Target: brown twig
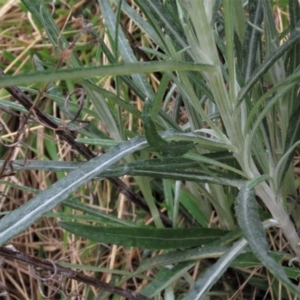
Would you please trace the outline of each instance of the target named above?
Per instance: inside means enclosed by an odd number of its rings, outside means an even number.
[[[77,122],[82,123],[82,125],[79,125],[69,130],[76,131],[82,129],[90,123],[89,121],[83,120],[78,119],[81,112],[83,108],[85,101],[85,93],[83,88],[76,88],[74,91],[69,94],[68,95],[65,99],[64,104],[64,109],[65,113],[72,119],[66,124],[68,125],[76,121]],[[68,109],[68,102],[71,96],[79,91],[81,95],[80,96],[78,100],[79,102],[79,107],[74,117]]]
[[[3,163],[2,167],[0,170],[0,178],[13,175],[14,173],[10,171],[11,172],[6,173],[7,164],[9,164],[11,160],[11,158],[14,152],[15,146],[16,146],[21,143],[22,144],[26,147],[27,147],[22,141],[24,137],[24,133],[25,131],[24,129],[28,120],[28,119],[24,114],[20,114],[20,125],[18,130],[17,131],[12,143],[10,145],[6,144],[1,141],[1,144],[9,149],[6,155],[5,154],[5,159]],[[4,126],[1,123],[0,128],[0,133]],[[0,73],[0,78],[1,76],[1,71]]]
[[[147,297],[132,291],[127,290],[107,283],[94,278],[61,266],[49,260],[40,259],[35,257],[30,256],[17,250],[12,245],[0,247],[0,257],[15,259],[23,262],[30,266],[36,268],[40,268],[51,272],[54,274],[44,280],[49,280],[56,276],[63,276],[98,288],[104,291],[119,295],[125,297],[126,299],[145,300],[151,300]]]

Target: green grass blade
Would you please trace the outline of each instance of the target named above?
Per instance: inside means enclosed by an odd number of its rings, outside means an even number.
[[[153,297],[160,294],[161,291],[165,289],[170,285],[177,280],[186,273],[189,269],[193,267],[194,263],[184,262],[186,263],[181,263],[171,269],[162,268],[157,275],[153,281],[146,287],[141,291],[141,294],[148,297]]]
[[[62,39],[58,39],[59,35],[60,37],[60,32],[58,28],[55,24],[53,19],[50,14],[46,8],[44,3],[40,0],[33,1],[27,0],[22,0],[22,1],[25,5],[27,8],[43,27],[47,30],[48,36],[51,42],[55,47],[59,47],[60,50],[64,49],[63,48],[68,46],[68,42],[62,35]]]
[[[126,13],[130,19],[134,21],[134,22],[147,36],[151,37],[151,38],[155,43],[161,47],[163,47],[163,44],[158,35],[151,25],[147,22],[130,6],[124,1],[122,1],[122,5],[121,7],[125,14]],[[117,4],[117,0],[113,0],[114,3]]]
[[[243,238],[242,238],[226,251],[222,257],[210,268],[209,268],[201,278],[197,280],[196,284],[192,290],[187,296],[182,299],[184,300],[198,300],[203,298],[207,292],[212,286],[222,275],[227,269],[235,258],[242,252],[247,245],[247,241]]]
[[[300,35],[299,35],[297,30],[294,30],[291,34],[290,38],[282,45],[270,56],[266,59],[254,73],[253,75],[246,83],[239,93],[237,100],[237,105],[241,105],[240,104],[244,99],[247,94],[250,90],[258,81],[272,66],[275,62],[279,59],[289,50],[297,43],[298,43],[300,39]]]
[[[259,40],[261,34],[257,28],[260,28],[261,24],[263,20],[263,8],[262,4],[260,0],[250,1],[249,5],[250,17],[250,22],[253,24],[248,24],[244,46],[244,50],[243,50],[245,58],[243,72],[245,81],[249,80],[251,77],[255,68],[257,60],[256,56],[258,48]]]
[[[300,120],[299,116],[300,112],[300,106],[295,110],[294,111],[290,117],[287,132],[286,143],[285,141],[284,152],[285,154],[289,153],[287,158],[286,158],[284,166],[281,166],[280,174],[281,175],[277,176],[278,187],[280,187],[282,183],[288,169],[293,159],[295,151],[294,152],[295,148],[292,146],[295,145],[300,139]],[[293,149],[292,151],[290,150]]]
[[[184,37],[183,31],[173,19],[163,6],[160,1],[156,0],[149,0],[145,1],[135,0],[136,3],[145,14],[150,22],[153,24],[154,28],[158,25],[155,24],[162,24],[165,30],[167,35],[171,36],[175,43],[182,49],[188,48],[187,42]],[[158,31],[161,32],[161,30]]]
[[[287,171],[294,156],[295,151],[296,147],[300,144],[299,138],[298,138],[296,143],[295,144],[290,146],[281,158],[276,167],[274,174],[275,187],[276,187],[278,191],[282,186],[283,181],[287,173]]]
[[[271,4],[268,0],[263,0],[264,12],[264,24],[266,51],[266,55],[269,56],[275,51],[276,51],[279,46],[279,40],[275,22],[272,9]],[[278,59],[270,69],[269,72],[271,76],[273,84],[275,85],[281,82],[285,78],[284,57]]]
[[[116,26],[117,22],[116,18],[108,1],[98,1],[100,7],[105,20],[105,24],[110,33],[112,37],[115,37],[117,29]],[[121,29],[120,27],[118,30],[118,42],[119,46],[118,49],[124,61],[128,63],[136,63],[137,60],[129,44],[127,39]],[[140,89],[144,91],[145,95],[151,99],[154,97],[153,91],[144,74],[132,74],[133,80],[138,87]]]

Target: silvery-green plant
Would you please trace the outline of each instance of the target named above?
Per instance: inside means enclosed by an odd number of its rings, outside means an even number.
[[[162,268],[157,276],[141,293],[147,297],[158,297],[163,291],[166,299],[174,299],[178,292],[173,283],[195,265],[197,261],[206,258],[220,258],[213,267],[202,274],[192,290],[183,297],[187,300],[201,299],[243,251],[251,251],[286,288],[300,296],[300,290],[291,283],[283,269],[267,251],[268,246],[263,227],[278,226],[296,257],[300,258],[299,237],[296,230],[300,224],[296,209],[293,213],[288,198],[297,196],[297,186],[294,179],[292,163],[293,155],[299,143],[300,130],[299,115],[299,22],[300,11],[298,1],[289,0],[290,23],[282,33],[277,32],[270,0],[244,2],[240,0],[161,1],[155,0],[133,1],[146,17],[142,18],[126,1],[112,1],[117,9],[115,14],[109,1],[98,0],[111,45],[111,52],[95,29],[89,27],[87,32],[97,38],[110,64],[106,66],[84,67],[74,53],[67,62],[68,68],[63,70],[39,72],[0,79],[0,87],[59,80],[73,80],[82,85],[95,109],[94,116],[106,126],[111,139],[117,141],[117,145],[102,138],[102,133],[83,131],[86,137],[77,141],[99,145],[110,143],[110,150],[101,156],[84,163],[34,162],[28,166],[14,168],[72,171],[68,175],[18,209],[5,216],[0,222],[0,243],[4,243],[63,201],[67,205],[98,217],[102,227],[61,221],[61,226],[68,231],[95,241],[154,249],[176,249],[202,245],[204,247],[180,251],[172,251],[143,262],[134,275],[154,267]],[[92,179],[132,174],[143,194],[156,227],[139,227],[134,223],[92,212],[84,203],[65,200],[83,184]],[[139,29],[157,48],[142,46],[141,51],[156,58],[149,63],[139,62],[118,22],[121,12],[129,16]],[[42,1],[22,1],[46,32],[51,43],[62,52],[68,45]],[[115,76],[120,90],[126,86],[145,103],[141,113],[121,96],[112,94],[96,84],[94,77]],[[159,190],[163,193],[169,219],[173,222],[173,229],[164,229],[153,195],[149,177],[161,179]],[[119,117],[120,109],[128,111],[137,119],[142,119],[145,135],[139,137],[137,132],[124,130]],[[213,210],[217,214],[221,229],[229,231],[222,238],[219,231],[208,231],[209,219]],[[187,221],[195,220],[200,229],[178,228],[178,217],[183,207]],[[145,73],[162,72],[162,79],[156,93],[150,85]],[[258,214],[259,207],[266,207],[272,217],[263,223]],[[185,124],[179,123],[178,112],[183,105],[188,119]],[[172,98],[174,113],[168,113],[167,107]],[[156,158],[151,160],[149,153],[154,153]],[[120,56],[124,63],[118,64]],[[111,104],[118,106],[116,112]],[[51,97],[56,102],[62,99]],[[234,205],[236,215],[231,211]],[[104,224],[114,224],[109,228]],[[165,265],[173,266],[166,270]]]

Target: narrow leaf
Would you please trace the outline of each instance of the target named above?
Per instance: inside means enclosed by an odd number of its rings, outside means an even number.
[[[93,217],[98,218],[98,222],[109,222],[114,224],[114,225],[131,227],[132,226],[136,226],[135,224],[125,220],[123,220],[114,216],[93,208],[77,199],[69,199],[65,201],[64,200],[63,205],[64,205],[85,213],[85,214],[93,216]],[[93,221],[97,220],[96,218],[95,220]]]
[[[256,65],[257,60],[256,55],[258,48],[259,40],[261,33],[257,28],[260,28],[263,20],[263,8],[262,4],[260,0],[253,0],[255,1],[250,1],[249,5],[250,17],[250,22],[247,27],[245,40],[244,45],[244,49],[243,49],[245,60],[243,68],[243,74],[246,81],[251,77]]]
[[[115,43],[119,44],[118,50],[122,57],[125,62],[136,63],[137,60],[129,44],[128,40],[125,36],[119,25],[117,24],[117,20],[115,15],[110,5],[109,1],[102,1],[98,0],[99,5],[101,9],[104,20],[105,20],[105,24],[112,37],[118,35]],[[132,74],[133,80],[138,87],[140,89],[144,91],[147,97],[152,98],[154,94],[150,84],[147,80],[147,77],[143,74]],[[116,27],[119,26],[119,28]]]
[[[191,291],[187,296],[182,299],[185,300],[197,300],[202,299],[213,285],[222,275],[227,269],[234,260],[244,249],[247,245],[247,241],[243,238],[242,238],[226,251],[222,257],[210,268],[198,279],[194,287]]]
[[[7,215],[0,220],[0,246],[19,233],[23,231],[37,220],[44,214],[48,212],[65,199],[80,186],[90,180],[103,171],[108,167],[125,156],[134,152],[135,151],[140,149],[147,144],[146,140],[140,136],[129,141],[127,141],[111,149],[105,154],[99,157],[94,158],[87,162],[79,168],[70,173],[69,175],[55,183],[48,189],[42,192],[25,204]]]
[[[139,267],[135,273],[140,273],[147,270],[181,262],[197,260],[208,258],[217,258],[223,255],[227,249],[226,247],[218,246],[205,246],[203,247],[198,247],[194,249],[189,249],[182,251],[175,251],[156,256],[148,259],[143,260],[142,264]]]
[[[155,151],[162,152],[163,155],[178,156],[182,155],[190,150],[194,145],[194,143],[188,142],[176,141],[168,142],[162,138],[158,133],[154,122],[151,117],[152,111],[152,103],[147,99],[144,104],[142,116],[145,131],[145,135],[149,145],[155,149]]]
[[[215,66],[205,64],[185,63],[173,61],[156,61],[150,62],[130,63],[96,67],[83,67],[65,70],[49,71],[37,72],[1,78],[0,87],[6,87],[27,84],[38,83],[71,79],[80,79],[90,77],[102,77],[124,75],[131,75],[135,73],[149,73],[171,71],[184,71],[188,70],[193,71],[215,72]]]
[[[237,198],[236,211],[239,225],[243,232],[253,252],[263,265],[267,267],[272,274],[289,290],[299,296],[300,296],[300,289],[295,286],[288,278],[283,269],[273,258],[269,256],[267,252],[268,248],[268,244],[266,238],[264,229],[262,224],[259,218],[258,209],[258,205],[255,199],[254,189],[250,189],[247,184],[241,188]]]
[[[159,295],[160,292],[166,288],[183,275],[191,268],[195,265],[193,263],[185,262],[186,263],[181,263],[171,269],[161,268],[158,274],[152,282],[141,291],[141,294],[148,297],[153,297],[157,295]]]
[[[149,249],[164,249],[187,248],[207,244],[212,242],[222,236],[225,232],[221,230],[207,228],[165,229],[161,229],[145,227],[108,227],[88,225],[71,222],[60,222],[59,225],[66,230],[74,234],[94,241],[112,244]]]
[[[291,48],[295,46],[295,44],[299,42],[300,38],[300,36],[296,28],[291,34],[289,39],[283,44],[271,55],[266,59],[264,63],[263,62],[249,79],[239,93],[237,101],[239,105],[244,99],[247,94],[255,84],[273,65],[278,59],[282,58],[286,51],[290,50]]]

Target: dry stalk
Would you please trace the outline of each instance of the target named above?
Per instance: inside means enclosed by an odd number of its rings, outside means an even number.
[[[63,277],[72,279],[98,288],[104,291],[122,296],[127,299],[142,300],[150,300],[150,298],[144,296],[133,291],[126,290],[121,288],[96,279],[92,277],[83,274],[61,266],[55,263],[51,260],[46,259],[46,260],[33,257],[19,251],[11,245],[0,247],[0,257],[15,259],[23,262],[30,266],[30,274],[35,278],[40,281],[44,283],[53,279],[54,278],[61,278],[59,281],[58,287],[52,288],[56,293],[60,291],[61,287],[63,287]],[[53,273],[46,277],[41,277],[37,275],[35,269],[47,270]]]

